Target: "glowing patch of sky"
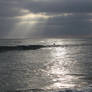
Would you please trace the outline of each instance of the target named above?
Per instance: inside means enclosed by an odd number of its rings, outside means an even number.
[[[9,35],[8,33],[8,38],[9,36],[16,37],[21,37],[19,38],[24,37],[28,37],[29,34],[31,34],[31,36],[37,32],[38,30],[39,32],[39,30],[36,29],[36,28],[39,24],[40,28],[40,31],[42,30],[45,25],[46,21],[48,20],[49,16],[44,14],[45,13],[41,14],[41,13],[36,14],[32,13],[27,13],[29,14],[26,14],[22,16],[17,16],[14,18],[19,19],[19,22],[15,24],[12,30],[14,31],[10,31]],[[26,11],[24,12],[29,12],[27,11]]]
[[[17,16],[12,18],[17,19],[18,19],[18,21],[14,26],[12,30],[14,31],[10,31],[8,34],[8,37],[11,37],[9,36],[14,37],[21,37],[19,38],[24,37],[26,37],[24,38],[28,37],[29,33],[31,37],[40,32],[43,33],[46,22],[50,19],[48,18],[53,18],[59,16],[65,16],[65,17],[73,15],[72,13],[67,13],[57,14],[53,14],[39,13],[33,13],[28,10],[26,10],[22,9],[20,12],[26,13],[22,16]]]

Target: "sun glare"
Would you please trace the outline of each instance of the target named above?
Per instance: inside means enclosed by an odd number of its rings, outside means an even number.
[[[25,19],[29,19],[30,18],[35,19],[33,18],[37,19],[40,18],[47,19],[51,16],[49,16],[44,13],[28,13],[30,14],[26,14],[22,16],[18,16],[15,18]]]
[[[44,13],[35,13],[37,14],[33,13],[27,13],[30,12],[26,10],[25,12],[24,10],[22,11],[26,13],[26,14],[22,16],[17,16],[16,18],[18,21],[14,26],[12,30],[14,30],[10,32],[8,36],[12,35],[10,36],[15,37],[23,37],[23,38],[27,37],[31,36],[29,37],[34,37],[35,33],[39,33],[39,32],[43,31],[45,24],[48,20],[49,16]]]
[[[69,75],[67,74],[70,74],[71,70],[70,70],[72,66],[73,63],[72,62],[69,58],[67,58],[68,49],[67,51],[66,47],[62,47],[62,46],[64,42],[62,39],[62,41],[58,40],[55,45],[61,44],[61,47],[52,48],[51,50],[51,54],[50,52],[52,58],[51,61],[47,66],[47,72],[46,72],[48,76],[49,74],[50,79],[52,80],[52,84],[49,85],[44,88],[48,89],[52,89],[67,88],[74,88],[76,86],[73,82],[73,80],[77,80],[77,77]]]

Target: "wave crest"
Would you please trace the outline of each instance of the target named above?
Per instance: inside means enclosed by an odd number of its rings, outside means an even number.
[[[81,90],[83,89],[79,90],[73,89],[66,89],[62,90],[62,89],[57,91],[53,90],[49,90],[37,89],[33,89],[21,90],[9,91],[3,91],[6,92],[92,92],[92,88],[89,88],[85,89]]]
[[[54,47],[65,47],[78,46],[88,46],[92,45],[92,44],[76,44],[62,45],[57,45],[53,44],[55,45],[23,45],[9,46],[0,46],[0,52],[4,51],[17,50],[36,50],[41,48]]]

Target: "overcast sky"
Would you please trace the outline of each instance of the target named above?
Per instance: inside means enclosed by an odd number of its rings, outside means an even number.
[[[44,37],[48,38],[49,37],[53,38],[60,37],[85,37],[90,37],[92,34],[92,0],[0,0],[0,38],[37,38]]]

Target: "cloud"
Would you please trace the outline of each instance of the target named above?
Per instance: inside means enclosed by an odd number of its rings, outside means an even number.
[[[44,35],[48,37],[57,37],[70,36],[74,36],[72,37],[77,36],[82,36],[80,37],[84,36],[88,36],[92,34],[92,25],[91,27],[92,23],[91,21],[90,23],[90,19],[92,19],[92,16],[88,16],[85,14],[75,14],[72,16],[68,16],[64,17],[66,16],[55,17],[50,19],[47,23],[45,28],[46,32],[45,30],[43,34]]]
[[[82,1],[78,0],[49,0],[51,1],[47,0],[25,0],[27,1],[23,0],[25,1],[22,0],[23,2],[22,6],[27,9],[33,12],[39,12],[54,13],[60,13],[69,12],[67,13],[72,12],[72,13],[81,12],[92,12],[92,1],[88,0],[80,0]]]
[[[70,36],[87,35],[91,35],[92,33],[92,26],[91,28],[92,22],[92,1],[90,0],[0,0],[0,37],[1,38],[9,37],[7,38],[29,37],[27,38],[34,37],[58,37],[67,36],[72,35]]]
[[[35,13],[44,13],[51,14],[55,14],[60,13],[58,14],[65,13],[85,13],[92,12],[92,1],[90,0],[0,0],[0,16],[5,16],[9,17],[8,16],[10,17],[22,15],[28,12],[29,11]]]

